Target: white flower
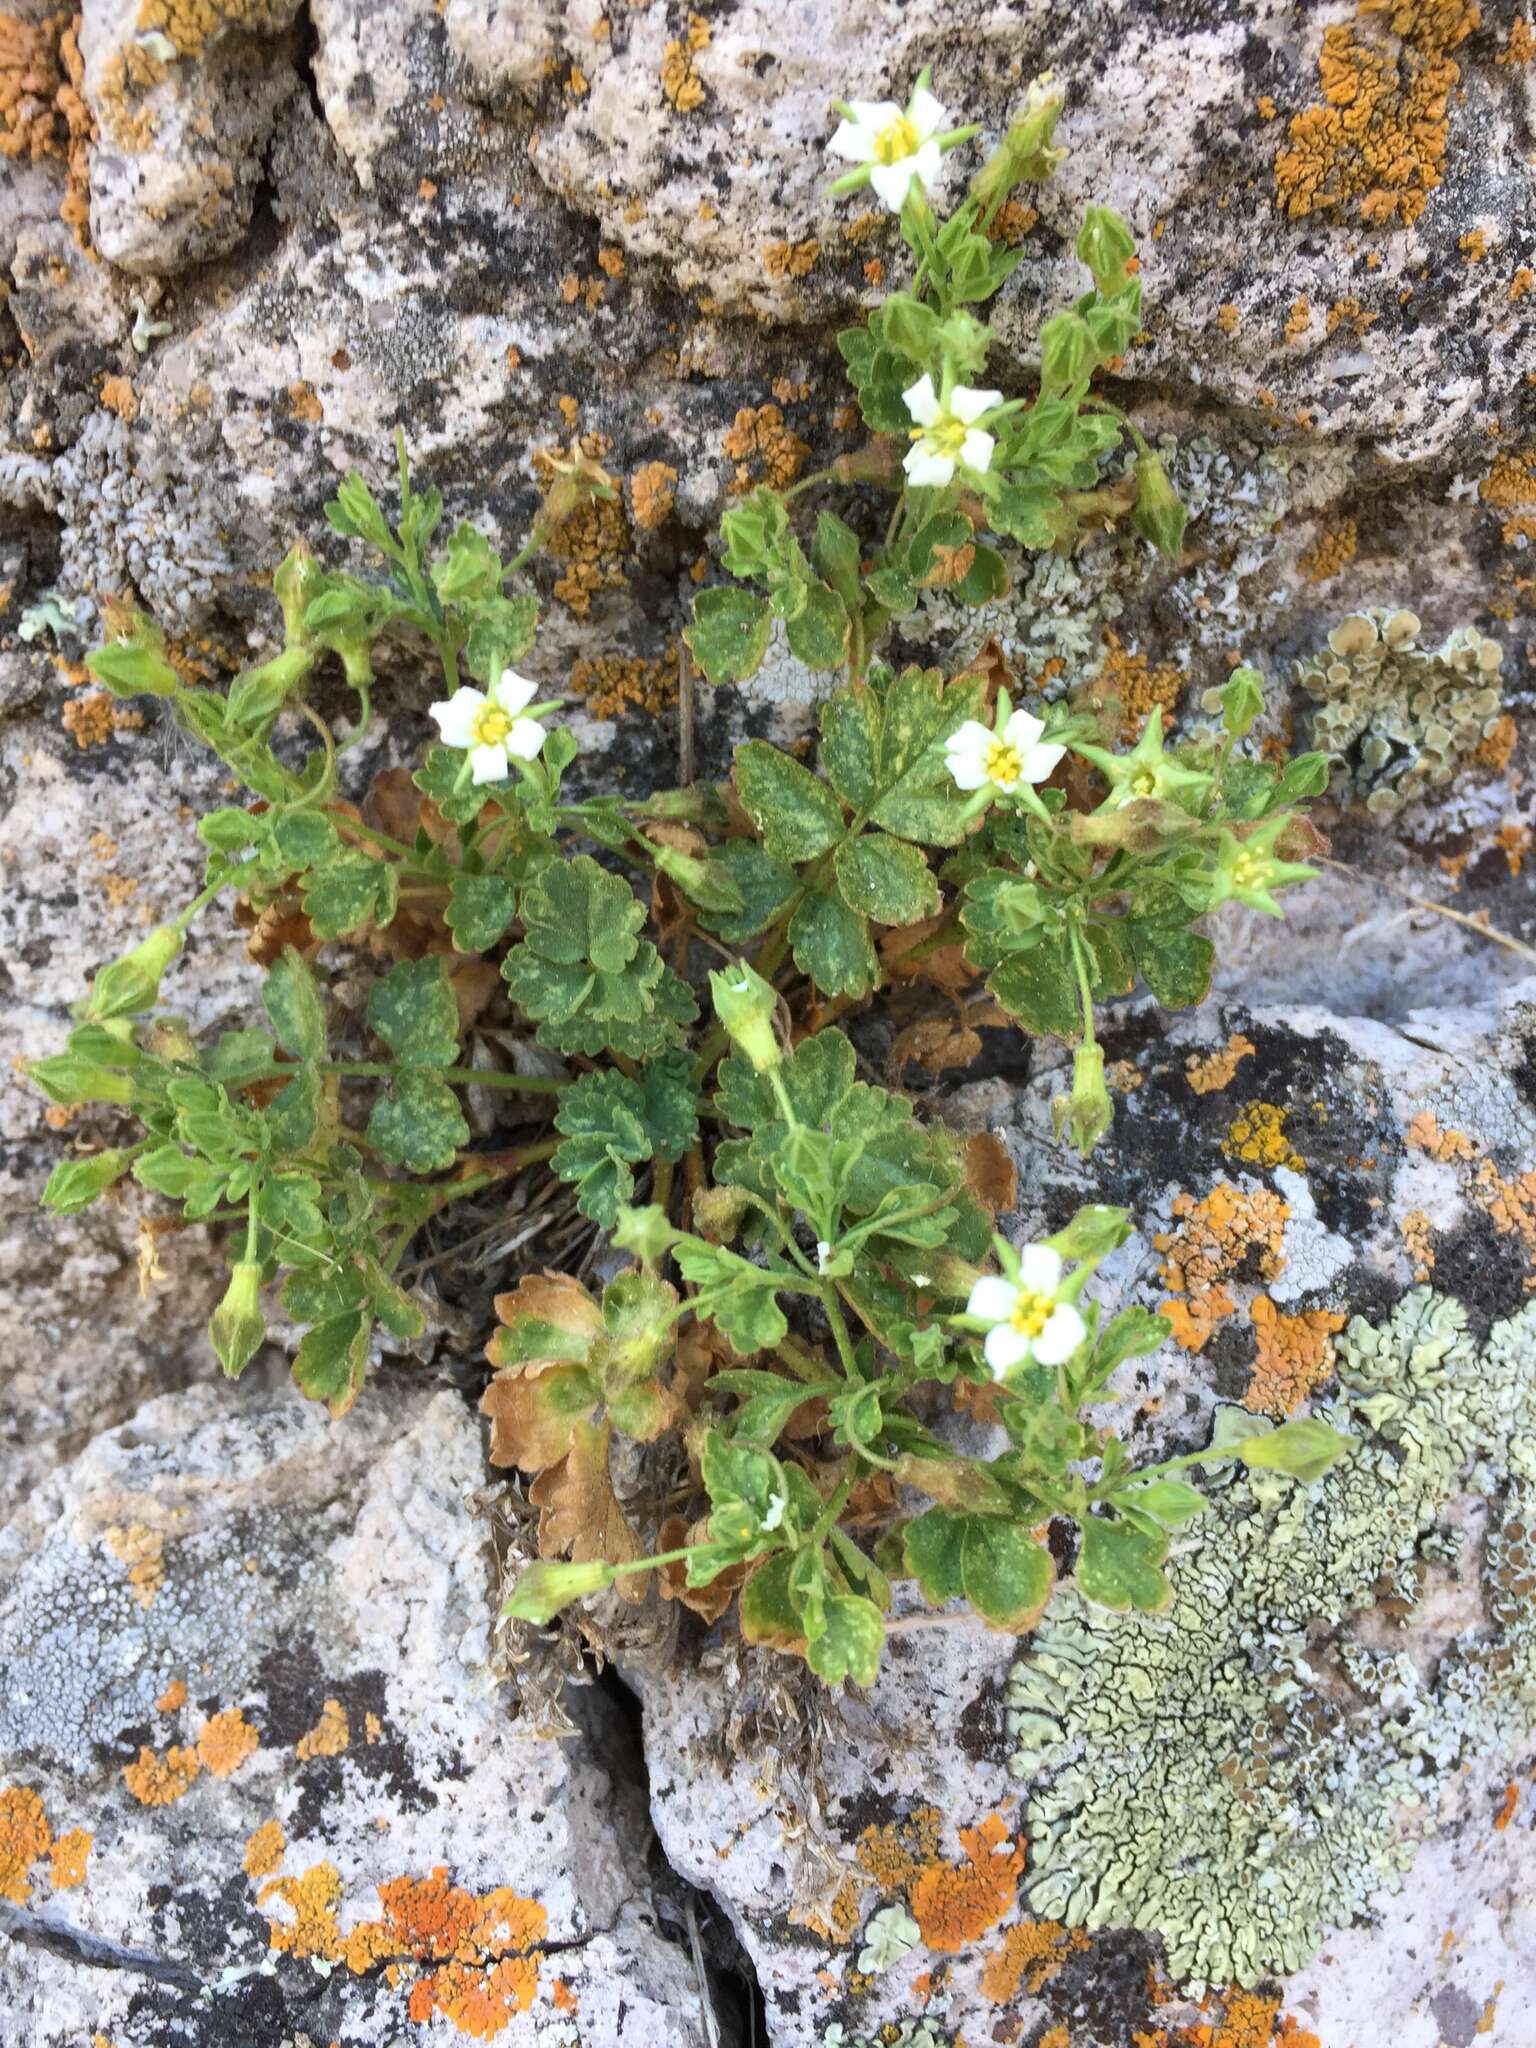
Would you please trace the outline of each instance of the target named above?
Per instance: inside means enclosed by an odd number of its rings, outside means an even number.
[[[460,687],[449,700],[433,703],[429,708],[445,744],[470,750],[473,783],[477,785],[506,779],[512,758],[531,761],[539,754],[547,733],[537,720],[519,715],[538,694],[539,685],[508,670],[493,684],[488,694],[467,686]]]
[[[1062,1259],[1058,1253],[1043,1245],[1031,1245],[1022,1250],[1018,1285],[1000,1276],[986,1276],[975,1283],[966,1306],[968,1314],[992,1325],[984,1342],[984,1356],[995,1378],[1001,1379],[1029,1358],[1044,1366],[1060,1365],[1075,1352],[1087,1336],[1083,1318],[1072,1304],[1056,1300],[1062,1277]]]
[[[905,110],[892,101],[873,102],[854,100],[847,104],[849,117],[842,120],[827,146],[830,153],[870,168],[870,182],[879,198],[894,213],[900,213],[914,179],[924,193],[933,185],[941,170],[942,152],[936,137],[948,124],[948,112],[930,91],[919,85]]]
[[[944,486],[952,481],[957,465],[978,473],[988,470],[996,444],[994,436],[973,424],[982,414],[1003,403],[1002,391],[955,386],[942,402],[928,373],[902,394],[909,412],[917,425],[912,431],[913,444],[902,464],[910,482],[916,486]]]
[[[1067,750],[1061,744],[1040,744],[1044,726],[1042,721],[1022,709],[1012,712],[999,732],[975,720],[966,720],[946,741],[945,752],[948,769],[960,790],[977,790],[990,786],[1009,794],[1022,783],[1037,784],[1048,779]]]
[[[767,1510],[761,1518],[760,1527],[762,1531],[771,1531],[777,1529],[781,1524],[788,1505],[787,1494],[775,1493],[771,1494]]]

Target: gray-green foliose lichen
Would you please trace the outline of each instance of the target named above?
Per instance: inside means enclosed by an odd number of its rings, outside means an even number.
[[[1462,1760],[1513,1746],[1536,1725],[1536,1302],[1495,1327],[1479,1348],[1460,1304],[1422,1288],[1406,1296],[1380,1328],[1356,1318],[1339,1344],[1341,1394],[1318,1411],[1357,1440],[1354,1451],[1311,1488],[1256,1473],[1231,1480],[1196,1527],[1195,1548],[1172,1565],[1175,1599],[1163,1616],[1109,1615],[1064,1594],[1009,1682],[1014,1774],[1034,1781],[1025,1819],[1031,1846],[1030,1906],[1073,1927],[1133,1927],[1161,1935],[1175,1979],[1252,1984],[1265,1974],[1295,1970],[1386,1881],[1396,1881],[1415,1853],[1401,1823],[1410,1808],[1430,1827],[1439,1786]],[[1382,1584],[1411,1607],[1425,1556],[1446,1556],[1445,1509],[1464,1493],[1487,1498],[1482,1624],[1455,1638],[1427,1680],[1413,1661],[1331,1632],[1376,1601]]]
[[[1448,782],[1494,728],[1501,700],[1502,647],[1470,627],[1456,628],[1437,650],[1418,647],[1419,619],[1411,611],[1375,609],[1346,617],[1329,633],[1327,650],[1296,665],[1296,678],[1318,703],[1312,732],[1316,745],[1344,758],[1353,789],[1372,812],[1388,815]]]

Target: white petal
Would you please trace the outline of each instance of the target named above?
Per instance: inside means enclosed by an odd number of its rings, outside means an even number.
[[[979,389],[957,386],[951,394],[949,404],[951,412],[967,426],[987,411],[1003,403],[1003,395],[1000,391],[991,389]]]
[[[983,1348],[985,1360],[992,1369],[995,1377],[1000,1378],[1009,1370],[1028,1357],[1031,1349],[1031,1340],[1006,1322],[990,1331]]]
[[[1044,731],[1043,721],[1024,710],[1020,709],[1011,713],[1004,728],[1003,736],[1007,743],[1022,755],[1027,754],[1036,745]]]
[[[877,135],[902,117],[903,110],[896,102],[889,100],[875,102],[853,99],[848,104],[857,124],[870,130],[873,135]]]
[[[506,751],[503,745],[478,745],[471,749],[470,758],[472,765],[472,782],[477,785],[506,780],[509,771]]]
[[[472,743],[472,729],[475,719],[488,701],[482,692],[462,685],[449,700],[434,703],[428,708],[444,742],[453,747],[469,747]]]
[[[531,761],[538,755],[546,737],[545,728],[536,720],[518,717],[502,744],[507,756]]]
[[[1019,1294],[1018,1288],[1000,1275],[989,1275],[981,1278],[973,1285],[967,1304],[967,1313],[993,1323],[1006,1323],[1013,1313]]]
[[[972,428],[965,434],[960,453],[960,462],[973,471],[984,472],[988,470],[996,443],[994,435],[977,428]]]
[[[843,119],[826,146],[828,152],[856,163],[872,162],[876,146],[874,131]]]
[[[1024,1288],[1034,1294],[1053,1297],[1060,1285],[1063,1264],[1060,1254],[1045,1245],[1029,1245],[1023,1249],[1020,1259],[1021,1282]]]
[[[900,213],[916,169],[917,158],[909,157],[890,165],[874,164],[871,168],[870,182],[877,195],[892,213]]]
[[[1053,1366],[1061,1364],[1075,1352],[1084,1340],[1086,1328],[1079,1311],[1067,1304],[1060,1304],[1054,1311],[1041,1332],[1033,1341],[1034,1358],[1042,1365]]]
[[[931,374],[926,373],[903,392],[903,398],[909,413],[916,423],[925,427],[933,424],[939,416],[940,405]]]
[[[509,670],[504,672],[491,694],[500,709],[514,718],[537,697],[540,685]]]
[[[903,460],[903,467],[911,484],[917,487],[940,487],[948,485],[953,478],[955,465],[951,458],[935,453],[922,442],[914,445]]]
[[[1048,780],[1067,751],[1064,745],[1056,744],[1036,745],[1024,755],[1022,764],[1023,778],[1031,783],[1040,783]]]
[[[919,140],[924,141],[948,127],[948,114],[945,108],[929,90],[919,86],[913,93],[907,112],[918,132]]]
[[[943,170],[943,156],[938,144],[928,140],[906,161],[913,175],[926,192],[937,182]]]

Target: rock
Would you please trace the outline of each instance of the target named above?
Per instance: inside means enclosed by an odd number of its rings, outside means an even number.
[[[1435,2042],[1534,1992],[1527,1906],[1536,1860],[1525,1774],[1536,1736],[1536,1637],[1527,1602],[1536,1413],[1535,982],[1501,1009],[1417,1011],[1399,1028],[1314,1010],[1207,1009],[1170,1027],[1133,1008],[1106,1034],[1119,1115],[1087,1167],[1048,1135],[1059,1068],[968,1083],[941,1102],[953,1123],[1001,1136],[1020,1170],[1016,1243],[1058,1227],[1083,1199],[1126,1201],[1139,1228],[1094,1283],[1110,1308],[1137,1301],[1170,1314],[1178,1340],[1121,1368],[1106,1413],[1143,1458],[1205,1446],[1220,1408],[1280,1417],[1311,1400],[1358,1448],[1312,1490],[1247,1478],[1211,1482],[1212,1507],[1174,1552],[1175,1603],[1165,1617],[1109,1616],[1061,1590],[1037,1632],[1018,1644],[954,1615],[902,1611],[881,1676],[867,1696],[829,1698],[787,1661],[715,1641],[670,1676],[640,1675],[655,1824],[673,1866],[722,1900],[757,1968],[775,2048],[1010,2038],[1111,2044],[1174,2039],[1205,1985],[1234,2039]]]
[[[705,2040],[688,1954],[660,1938],[646,1886],[644,1811],[611,1772],[612,1730],[554,1742],[520,1731],[485,1674],[490,1606],[489,1534],[468,1503],[483,1474],[478,1426],[458,1396],[395,1380],[339,1428],[296,1397],[201,1388],[151,1401],[36,1492],[0,1539],[7,1589],[0,1624],[7,1683],[0,1709],[0,1895],[5,1899],[7,2039],[19,2048],[56,2048],[98,2035],[142,2048],[308,2039],[383,2044],[411,2040],[435,2013],[458,2036],[526,2043],[652,2041],[702,2048]]]

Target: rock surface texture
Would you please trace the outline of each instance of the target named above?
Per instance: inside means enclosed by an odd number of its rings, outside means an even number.
[[[1536,1993],[1530,1521],[1536,1368],[1536,991],[1478,923],[1533,943],[1531,706],[1536,485],[1536,32],[1512,0],[1028,0],[738,0],[736,5],[489,0],[5,0],[0,34],[0,979],[21,1056],[54,1047],[94,968],[194,894],[219,775],[160,721],[97,693],[80,664],[113,597],[152,611],[188,674],[218,679],[271,644],[271,573],[296,534],[326,543],[321,506],[350,466],[388,495],[396,427],[448,504],[514,551],[540,498],[540,459],[577,439],[623,483],[622,502],[571,523],[533,573],[546,607],[529,671],[582,704],[578,730],[639,789],[676,776],[677,635],[732,496],[812,470],[861,439],[832,336],[901,276],[891,222],[826,192],[832,98],[902,94],[925,63],[941,98],[995,141],[1033,73],[1055,70],[1070,156],[1031,205],[988,379],[1029,390],[1038,324],[1081,289],[1071,243],[1085,203],[1113,204],[1137,233],[1148,318],[1107,393],[1157,439],[1193,515],[1179,564],[1120,534],[1009,561],[1011,592],[984,612],[909,621],[906,652],[954,667],[992,637],[1022,684],[1051,696],[1091,681],[1136,714],[1190,715],[1240,656],[1271,676],[1273,733],[1345,752],[1323,822],[1340,860],[1278,924],[1225,912],[1216,1005],[1175,1027],[1133,1008],[1110,1049],[1119,1116],[1089,1175],[1049,1139],[1052,1049],[933,1103],[1014,1151],[1024,1233],[1057,1226],[1085,1194],[1130,1205],[1143,1230],[1101,1277],[1120,1298],[1170,1304],[1178,1339],[1125,1377],[1123,1415],[1139,1448],[1203,1444],[1222,1405],[1275,1415],[1317,1398],[1363,1448],[1313,1500],[1230,1487],[1179,1563],[1173,1613],[1120,1625],[1063,1605],[1025,1646],[944,1617],[907,1616],[870,1697],[828,1700],[784,1665],[687,1632],[668,1672],[638,1669],[654,1830],[678,1878],[718,1898],[757,1974],[772,2048],[1465,2048],[1526,2042]],[[34,1205],[51,1165],[99,1132],[60,1115],[0,1073],[0,1514],[0,1974],[5,2048],[355,2048],[480,2038],[540,2048],[718,2048],[692,1954],[658,1927],[638,1766],[594,1695],[565,1743],[525,1735],[483,1673],[492,1600],[479,1438],[458,1396],[384,1379],[339,1428],[277,1391],[200,1387],[217,1276],[197,1237],[145,1239],[133,1201],[46,1223]],[[754,679],[699,706],[699,768],[717,773],[744,732],[805,730],[821,684],[780,646]],[[256,981],[224,934],[195,931],[166,991],[200,1026],[242,1022]],[[386,675],[358,781],[418,746],[435,679],[403,663]]]

